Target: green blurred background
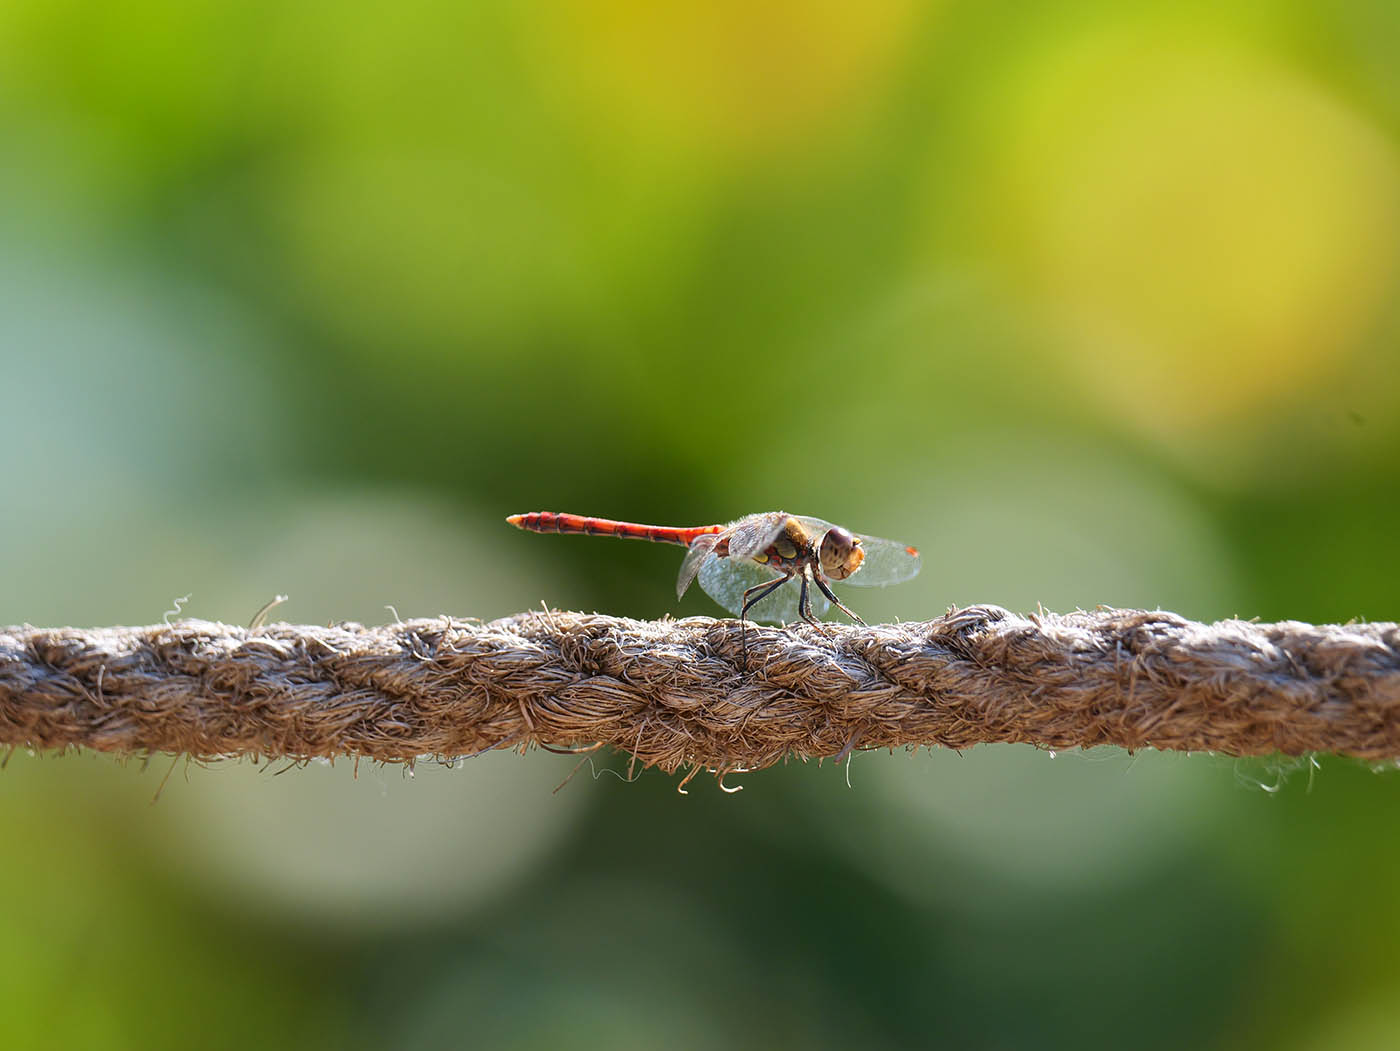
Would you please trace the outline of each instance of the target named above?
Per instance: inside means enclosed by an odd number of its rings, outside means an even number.
[[[498,615],[547,604],[646,617],[719,612],[699,593],[673,603],[674,548],[521,534],[502,521],[512,511],[559,510],[691,525],[781,506],[920,545],[925,572],[910,585],[860,595],[867,618],[926,619],[952,604],[1160,606],[1194,618],[1396,619],[1400,576],[1400,7],[1391,0],[1209,4],[816,2],[270,3],[261,0],[11,0],[0,6],[0,437],[7,485],[0,501],[0,624],[152,623],[169,611],[244,624],[277,591],[291,622]],[[556,795],[572,759],[493,754],[450,769],[212,766],[15,755],[0,780],[3,1027],[10,1047],[1037,1047],[1388,1048],[1400,1046],[1400,778],[1364,765],[994,748],[962,754],[857,754],[849,768],[799,763],[745,776],[738,796],[650,772],[627,784],[625,760],[600,756]]]

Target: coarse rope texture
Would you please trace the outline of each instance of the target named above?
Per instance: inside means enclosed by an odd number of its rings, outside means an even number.
[[[739,621],[702,618],[650,622],[547,610],[485,623],[438,617],[378,627],[269,625],[251,629],[193,620],[146,627],[0,629],[0,744],[44,751],[84,748],[124,754],[165,752],[207,758],[251,755],[295,759],[350,756],[389,761],[470,755],[497,748],[610,746],[667,771],[756,769],[793,757],[843,757],[853,749],[1016,742],[1058,749],[1106,745],[1247,755],[1329,752],[1375,760],[1400,758],[1400,624],[1196,623],[1167,612],[1117,610],[1029,615],[978,605],[925,622],[860,626],[748,628],[746,665]]]

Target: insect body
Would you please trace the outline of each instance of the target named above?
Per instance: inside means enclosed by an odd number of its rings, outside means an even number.
[[[743,619],[788,623],[800,618],[820,627],[819,616],[827,611],[829,601],[858,623],[865,623],[831,590],[832,581],[859,586],[882,586],[912,579],[921,568],[918,550],[902,543],[854,533],[822,520],[779,511],[751,515],[728,524],[690,527],[653,526],[569,514],[540,512],[510,516],[509,523],[533,532],[605,535],[676,544],[687,548],[676,584],[679,598],[697,578],[703,590],[722,606]]]

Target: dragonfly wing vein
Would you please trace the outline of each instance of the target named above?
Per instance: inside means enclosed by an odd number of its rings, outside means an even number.
[[[681,566],[677,580],[677,598],[682,598],[699,572],[706,559],[710,557],[719,538],[719,534],[707,534],[698,537],[690,544]]]
[[[885,586],[910,580],[919,573],[921,565],[920,556],[916,550],[896,541],[861,535],[859,539],[865,554],[860,570],[839,583],[859,587]]]

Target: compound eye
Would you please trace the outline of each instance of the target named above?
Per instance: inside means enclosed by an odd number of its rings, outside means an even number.
[[[833,551],[844,553],[849,551],[854,545],[854,537],[850,532],[840,527],[831,527],[824,538],[824,546],[829,545]]]
[[[823,571],[831,578],[841,580],[851,575],[859,566],[864,554],[860,548],[858,540],[848,531],[840,527],[833,527],[827,531],[820,548],[820,559]]]

